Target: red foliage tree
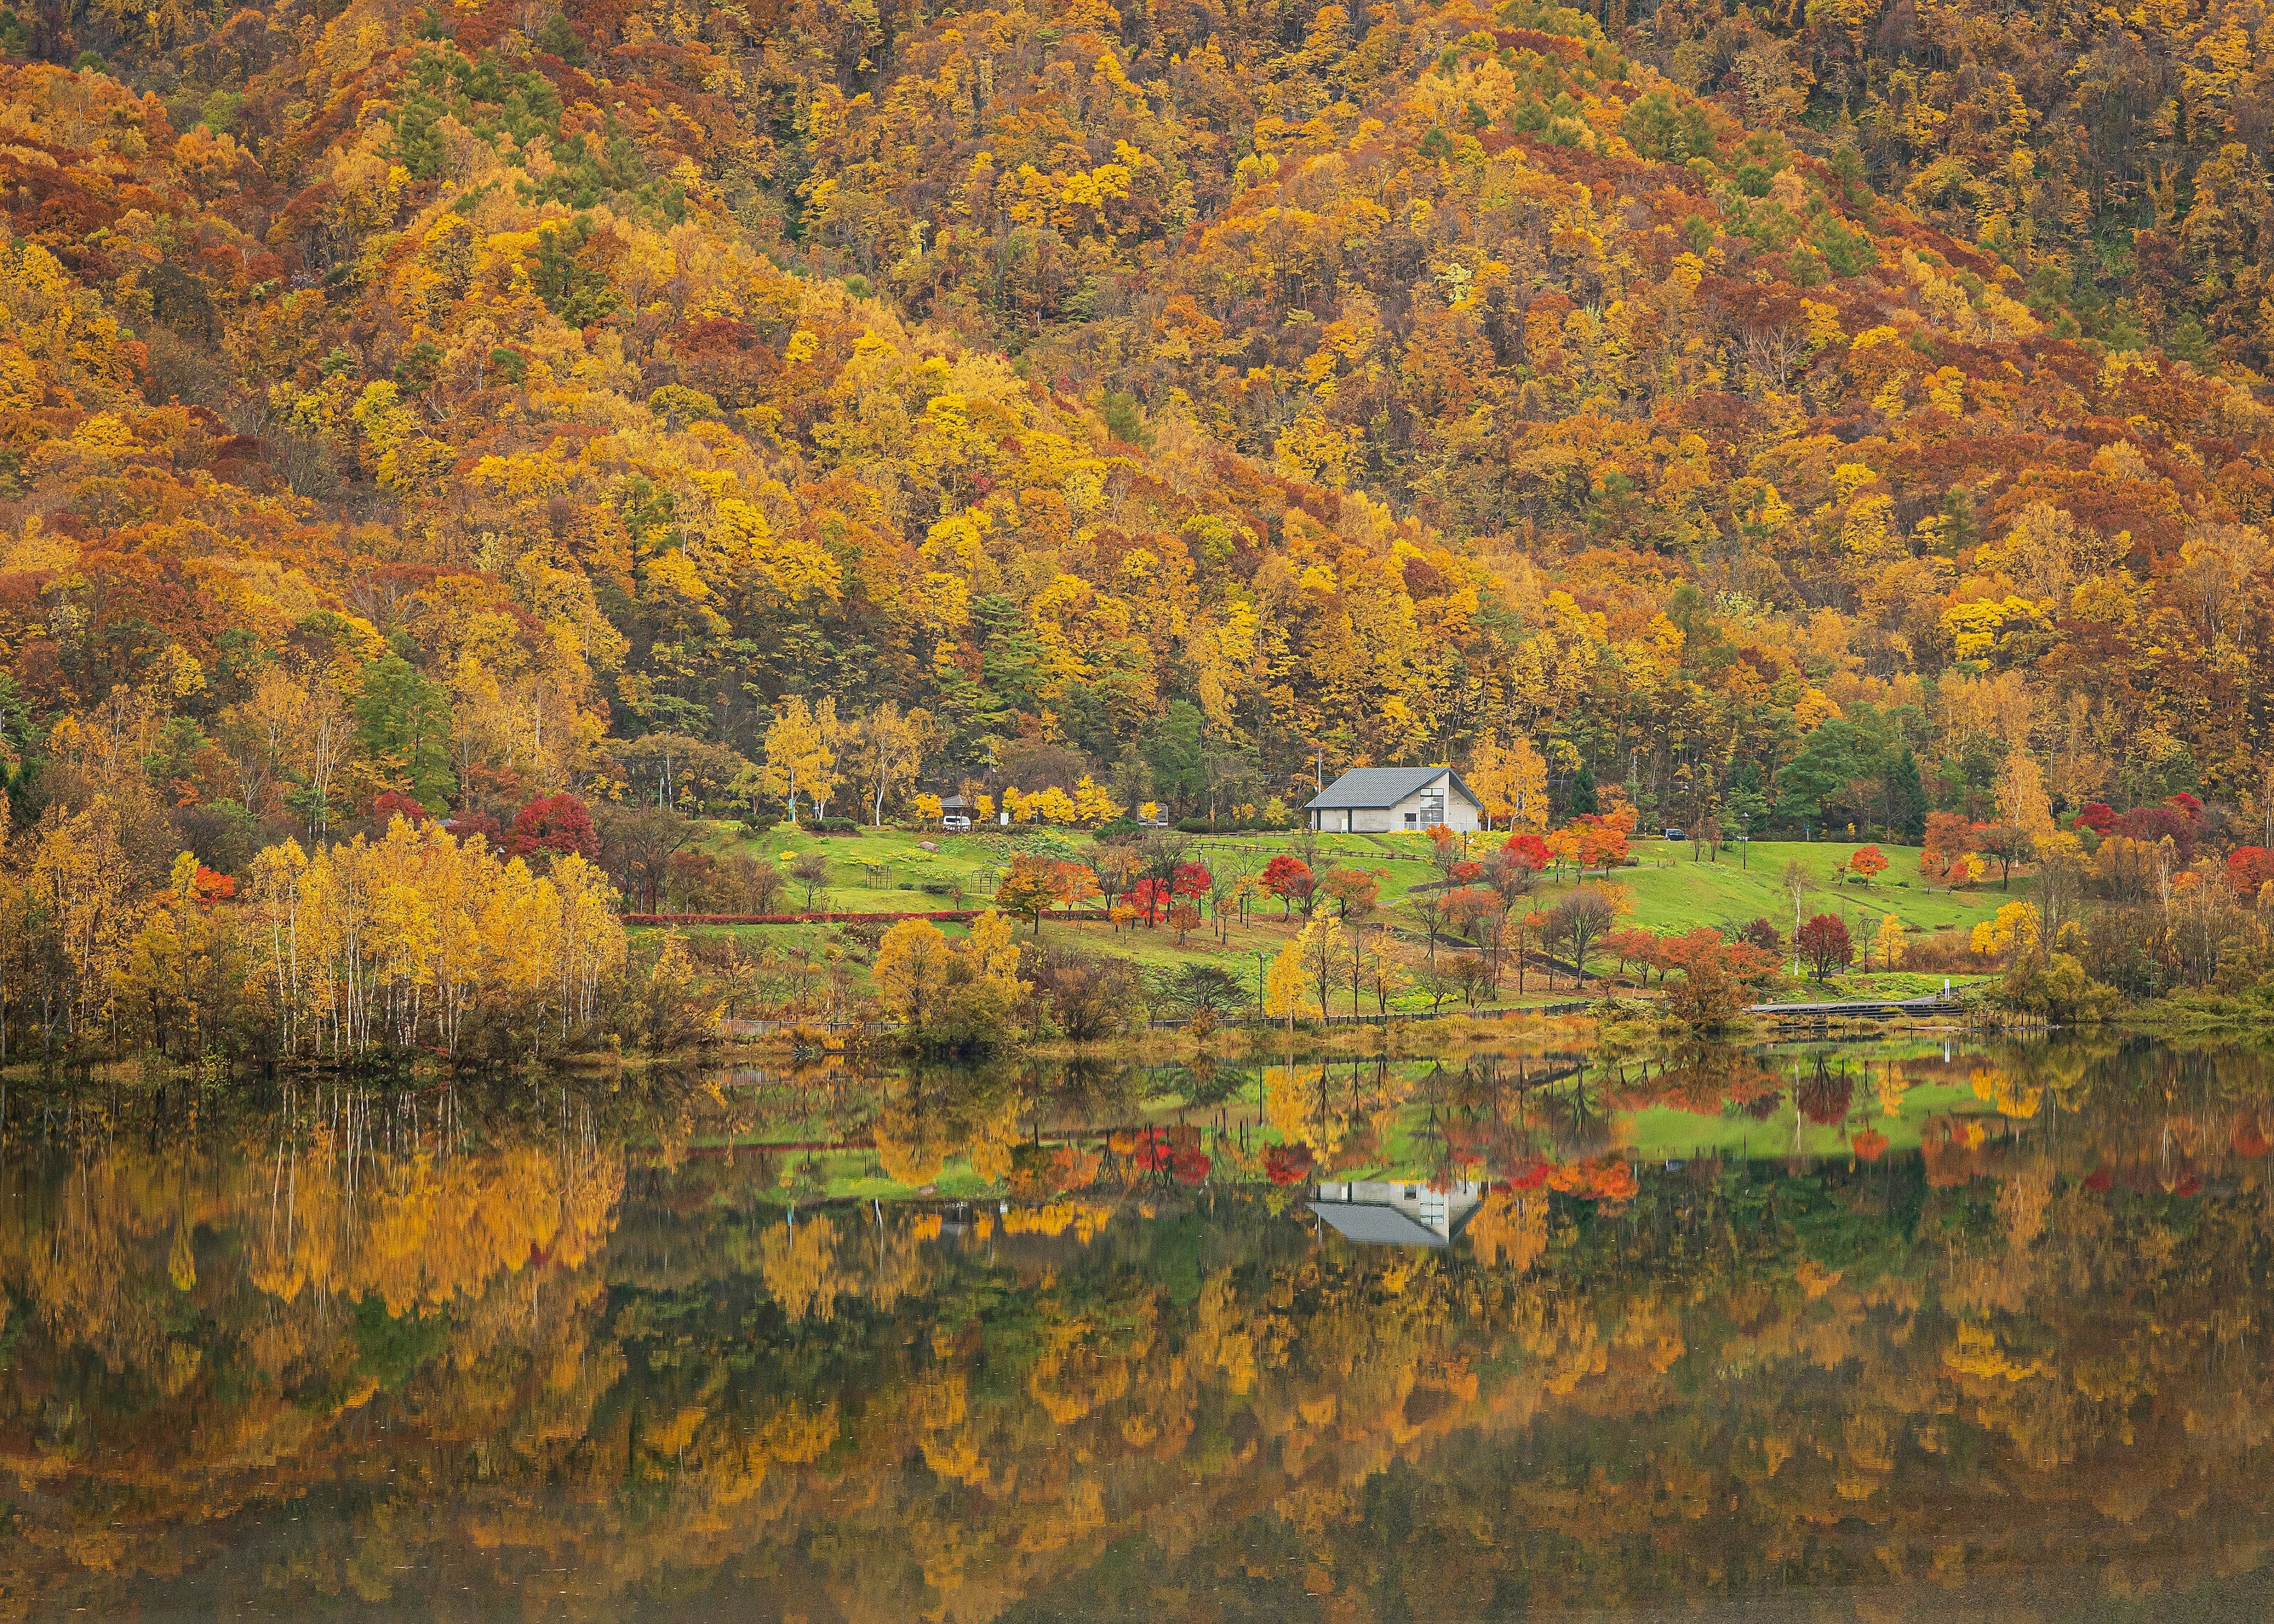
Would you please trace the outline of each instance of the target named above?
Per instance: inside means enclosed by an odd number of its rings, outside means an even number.
[[[2182,863],[2192,863],[2200,831],[2197,822],[2184,807],[2167,802],[2159,806],[2135,808],[2118,816],[2111,831],[2153,847],[2166,838],[2172,840]]]
[[[1293,1146],[1276,1145],[1268,1147],[1264,1155],[1264,1167],[1267,1177],[1272,1184],[1283,1186],[1302,1182],[1313,1169],[1313,1155],[1308,1147],[1299,1144]]]
[[[1709,1032],[1721,1030],[1737,1015],[1743,987],[1767,980],[1777,963],[1774,947],[1766,949],[1747,940],[1728,941],[1709,925],[1682,935],[1660,938],[1655,951],[1662,978],[1677,971],[1683,979],[1671,994],[1669,1006],[1694,1031]]]
[[[598,859],[600,843],[586,804],[572,794],[563,793],[530,801],[516,815],[508,840],[508,848],[514,854],[525,856],[542,850],[559,855],[577,854],[591,861]]]
[[[1843,921],[1834,914],[1820,914],[1809,918],[1800,928],[1796,939],[1802,958],[1811,967],[1815,979],[1821,982],[1853,961],[1854,951],[1851,936]]]
[[[2011,869],[2016,862],[2028,861],[2033,851],[2033,843],[2026,831],[2016,826],[2006,824],[1976,823],[1969,830],[1969,844],[1971,851],[2000,863],[2001,888],[2010,889]]]
[[[1310,868],[1301,860],[1286,853],[1273,856],[1264,869],[1261,881],[1265,890],[1283,901],[1283,914],[1292,906],[1300,906],[1307,917],[1314,905],[1316,891],[1316,880]]]
[[[369,808],[370,820],[382,830],[398,815],[416,825],[427,820],[429,815],[424,805],[413,797],[391,789],[381,792],[373,798]]]
[[[1530,832],[1519,832],[1510,837],[1502,848],[1510,856],[1521,861],[1535,873],[1544,871],[1552,864],[1553,858],[1542,836]]]
[[[2230,854],[2227,862],[2228,879],[2238,896],[2246,900],[2255,899],[2263,885],[2274,880],[2274,852],[2261,846],[2248,846],[2238,848]]]
[[[449,833],[462,843],[479,839],[486,847],[503,845],[503,828],[493,815],[484,813],[463,814],[448,821],[445,826]]]

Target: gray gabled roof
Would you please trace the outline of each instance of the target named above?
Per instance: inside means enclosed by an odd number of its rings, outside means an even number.
[[[1462,1234],[1481,1204],[1471,1198],[1449,1214],[1448,1230],[1442,1234],[1433,1229],[1405,1206],[1376,1200],[1337,1199],[1321,1194],[1308,1204],[1308,1210],[1351,1241],[1363,1244],[1416,1245],[1443,1249]]]
[[[1449,1241],[1399,1208],[1387,1206],[1321,1201],[1312,1204],[1309,1210],[1347,1238],[1358,1244],[1409,1245],[1441,1248],[1449,1245]]]
[[[1474,807],[1481,804],[1457,775],[1442,764],[1428,766],[1357,768],[1346,771],[1306,803],[1306,809],[1375,809],[1393,807],[1441,777],[1449,777],[1450,786]]]

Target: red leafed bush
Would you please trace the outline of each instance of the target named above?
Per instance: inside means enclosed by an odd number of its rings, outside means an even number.
[[[392,789],[380,792],[370,804],[369,816],[373,823],[384,829],[395,816],[400,816],[414,825],[425,821],[429,815],[423,804],[411,797]]]
[[[1284,1186],[1304,1182],[1314,1164],[1309,1147],[1274,1145],[1265,1151],[1264,1165],[1267,1177],[1272,1184]]]
[[[1546,1184],[1549,1176],[1549,1163],[1536,1158],[1529,1158],[1518,1163],[1506,1182],[1507,1187],[1510,1192],[1523,1192],[1539,1189]]]

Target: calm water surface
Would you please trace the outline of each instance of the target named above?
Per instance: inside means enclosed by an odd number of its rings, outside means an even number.
[[[0,1133],[0,1605],[7,1616],[1041,1620],[1619,1619],[2263,1619],[2274,1605],[2274,1405],[2266,1320],[2274,1071],[2257,1056],[2105,1042],[2019,1049],[1915,1041],[1856,1048],[1161,1071],[1101,1067],[739,1072],[634,1085],[553,1077],[409,1091],[311,1081],[222,1093],[9,1086]],[[1361,1223],[1321,1195],[1379,1208]]]

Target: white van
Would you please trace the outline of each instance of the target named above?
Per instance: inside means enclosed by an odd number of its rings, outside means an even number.
[[[942,816],[941,826],[945,832],[960,833],[968,832],[972,826],[970,817],[955,813]]]

